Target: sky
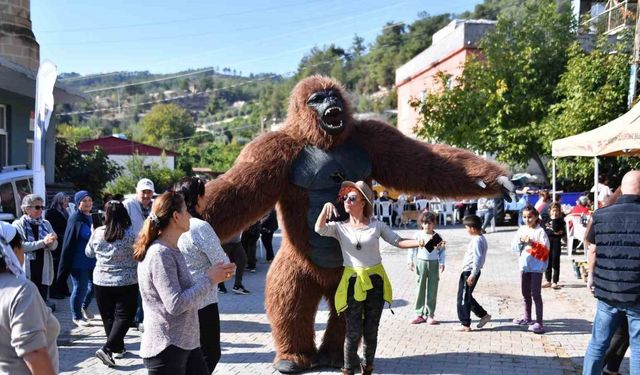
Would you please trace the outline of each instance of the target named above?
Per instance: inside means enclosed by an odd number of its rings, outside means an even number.
[[[40,57],[55,62],[59,72],[76,72],[84,75],[121,71],[149,71],[153,73],[172,73],[185,70],[209,67],[228,67],[246,75],[250,73],[267,73],[290,74],[296,69],[301,59],[315,46],[320,48],[332,44],[345,48],[350,46],[356,34],[364,38],[366,44],[372,43],[387,22],[402,22],[409,24],[418,18],[418,12],[425,11],[433,15],[445,13],[458,14],[472,8],[482,0],[402,0],[398,1],[378,0],[282,0],[276,1],[238,0],[234,1],[194,0],[173,1],[163,0],[31,0],[31,16],[34,33],[40,45]]]

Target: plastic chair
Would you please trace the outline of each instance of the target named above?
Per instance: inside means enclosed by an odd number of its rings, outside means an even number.
[[[429,201],[426,199],[420,199],[415,201],[417,209],[417,210],[421,212],[422,211],[429,208]]]
[[[454,202],[450,201],[446,201],[443,205],[444,209],[443,210],[439,212],[439,220],[445,227],[447,224],[447,218],[451,216],[451,223],[455,225],[455,213]]]
[[[587,226],[583,225],[584,219],[580,216],[572,215],[565,221],[566,225],[567,241],[567,253],[571,258],[574,248],[574,240],[578,240],[579,242],[577,246],[584,245],[583,241],[586,235],[586,227]]]
[[[383,201],[378,203],[378,215],[377,217],[379,221],[383,221],[387,220],[388,224],[389,222],[389,226],[393,226],[392,219],[392,202],[387,201]]]
[[[429,211],[439,216],[440,212],[444,211],[443,210],[443,203],[440,201],[432,201],[430,202],[429,203]]]

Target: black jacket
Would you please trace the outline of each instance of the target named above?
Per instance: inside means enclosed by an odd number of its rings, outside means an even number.
[[[66,276],[71,269],[74,252],[76,248],[78,239],[83,222],[84,223],[90,226],[92,225],[91,216],[88,217],[76,210],[73,214],[71,214],[68,220],[64,236],[64,241],[62,247],[61,259],[59,264],[58,277],[60,279]]]
[[[45,219],[50,222],[51,225],[58,238],[58,245],[55,251],[54,257],[59,256],[63,245],[64,239],[64,235],[66,230],[67,222],[67,218],[61,212],[54,208],[46,209],[45,215]]]
[[[613,305],[627,306],[640,304],[640,195],[622,195],[615,204],[597,210],[593,216],[591,228],[586,237],[587,241],[596,245],[596,260],[594,278],[595,294],[596,298]]]

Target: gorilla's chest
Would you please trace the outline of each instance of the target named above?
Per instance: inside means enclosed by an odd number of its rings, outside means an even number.
[[[306,146],[296,158],[292,167],[291,176],[291,182],[295,185],[307,189],[309,199],[307,217],[307,224],[309,229],[311,250],[310,257],[314,264],[324,267],[338,267],[342,265],[342,257],[338,242],[333,238],[319,236],[314,230],[314,224],[325,202],[335,202],[342,182],[346,180],[353,181],[364,180],[371,175],[372,166],[370,158],[366,151],[353,142],[346,142],[345,144],[328,151],[323,150],[313,146]]]

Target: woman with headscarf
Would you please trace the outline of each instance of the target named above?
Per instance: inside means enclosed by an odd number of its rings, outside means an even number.
[[[45,213],[45,218],[51,225],[58,238],[58,246],[52,252],[54,268],[54,282],[50,289],[50,297],[56,299],[63,299],[70,295],[67,285],[67,276],[59,278],[57,273],[59,266],[62,246],[67,223],[69,215],[67,209],[69,205],[69,198],[64,192],[58,192],[53,198],[49,207]]]
[[[74,202],[77,210],[70,215],[65,232],[58,275],[70,274],[72,281],[72,290],[70,302],[73,323],[79,326],[89,326],[90,318],[87,311],[88,306],[93,297],[92,273],[97,260],[85,256],[85,249],[91,235],[92,218],[91,213],[93,202],[92,198],[87,191],[83,190],[77,192],[74,196]]]
[[[14,226],[4,222],[0,222],[0,373],[4,374],[25,375],[36,374],[49,375],[58,374],[58,352],[56,340],[61,328],[52,312],[45,304],[40,296],[38,288],[27,279],[22,267],[24,259],[24,251],[22,247],[22,239]]]
[[[26,258],[24,268],[27,276],[37,287],[44,301],[47,302],[48,298],[49,287],[54,283],[54,269],[52,251],[54,251],[58,245],[57,236],[49,222],[43,218],[44,203],[41,196],[34,194],[30,194],[25,196],[22,200],[21,208],[24,213],[23,216],[13,222],[23,241],[23,247],[26,254]],[[49,306],[55,309],[55,304]]]

